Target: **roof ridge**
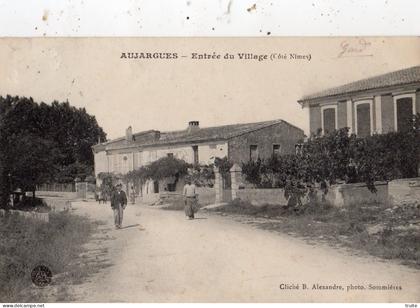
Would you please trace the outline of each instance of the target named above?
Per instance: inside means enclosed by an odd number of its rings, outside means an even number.
[[[226,124],[222,125],[208,126],[200,127],[200,130],[205,129],[217,128],[221,128],[230,126],[247,125],[255,124],[272,123],[284,121],[281,119],[273,119],[275,120],[271,120],[256,122],[241,123],[231,124]],[[188,129],[180,129],[176,130],[172,130],[164,131],[160,131],[161,134],[169,134],[185,132]],[[156,131],[158,130],[152,129],[148,131],[152,131]],[[143,131],[143,132],[147,132],[147,131]],[[136,135],[139,133],[135,133]]]
[[[228,124],[212,126],[204,127],[200,127],[200,130],[205,129],[221,128],[231,126],[245,125],[258,124],[277,122],[282,121],[281,119],[276,119],[272,120],[262,121],[256,122],[240,123],[232,124]],[[161,131],[161,133],[169,133],[180,132],[184,132],[186,129],[182,130],[168,131]]]
[[[203,127],[193,133],[189,134],[189,136],[193,137],[208,130],[210,131],[214,129],[218,129],[222,130],[231,127],[234,129],[243,126],[245,126],[241,132],[231,132],[231,135],[228,131],[224,136],[220,136],[217,138],[223,139],[227,139],[231,138],[235,136],[239,133],[249,132],[279,123],[288,123],[281,119],[275,119],[271,120],[257,122],[243,123],[230,124],[215,126]],[[186,133],[187,129],[182,130],[168,131],[160,131],[161,141],[167,140],[166,138],[170,139],[171,135],[181,134],[181,135]],[[137,136],[145,133],[159,131],[155,129],[150,129],[152,130],[141,131],[133,134],[133,136]],[[120,137],[107,141],[106,144],[108,144],[124,140],[126,137]],[[179,138],[179,136],[174,136],[174,138]],[[249,125],[251,127],[245,127]]]
[[[297,101],[301,102],[313,99],[342,94],[360,91],[373,89],[381,87],[379,86],[372,85],[362,89],[348,90],[344,90],[340,93],[334,93],[345,87],[350,88],[348,87],[354,86],[360,84],[371,82],[378,81],[385,78],[390,76],[413,72],[414,74],[418,70],[419,77],[417,78],[420,82],[420,65],[416,65],[398,70],[376,75],[369,77],[360,79],[332,87],[303,96],[303,97]],[[402,81],[400,84],[406,83]],[[391,85],[399,85],[397,83]]]

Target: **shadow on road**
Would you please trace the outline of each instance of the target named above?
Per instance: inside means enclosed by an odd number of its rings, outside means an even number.
[[[140,226],[140,224],[135,224],[126,226],[120,228],[121,230],[124,229],[136,227]]]

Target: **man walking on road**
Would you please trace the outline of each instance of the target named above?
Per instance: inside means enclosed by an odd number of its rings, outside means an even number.
[[[125,193],[122,189],[122,185],[118,184],[116,187],[116,191],[113,192],[111,196],[111,208],[113,209],[114,215],[114,221],[115,227],[116,229],[120,229],[122,225],[123,216],[123,212],[125,208],[127,205],[127,198]]]

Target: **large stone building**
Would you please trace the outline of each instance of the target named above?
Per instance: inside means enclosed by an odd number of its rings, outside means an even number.
[[[233,162],[238,163],[258,158],[267,158],[274,154],[285,154],[294,152],[296,143],[303,139],[304,131],[282,120],[273,120],[264,122],[228,125],[215,127],[200,128],[198,121],[191,121],[186,129],[178,131],[162,132],[155,130],[145,131],[133,134],[130,126],[126,131],[125,136],[93,146],[95,169],[95,175],[99,184],[98,174],[102,172],[107,173],[124,174],[165,156],[172,156],[192,164],[212,164],[216,157],[222,158],[226,157]],[[160,186],[149,182],[142,191],[146,192],[157,193]]]
[[[413,67],[357,81],[306,96],[298,101],[304,108],[309,108],[310,132],[315,133],[319,130],[325,132],[345,127],[349,128],[352,133],[361,136],[366,136],[375,133],[384,133],[404,130],[407,126],[412,115],[420,112],[420,66]]]

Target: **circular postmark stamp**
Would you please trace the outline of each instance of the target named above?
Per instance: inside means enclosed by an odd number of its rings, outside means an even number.
[[[42,264],[40,265],[35,266],[31,272],[31,279],[34,285],[35,285],[39,287],[44,287],[50,284],[52,280],[52,272],[47,265],[42,265]]]

